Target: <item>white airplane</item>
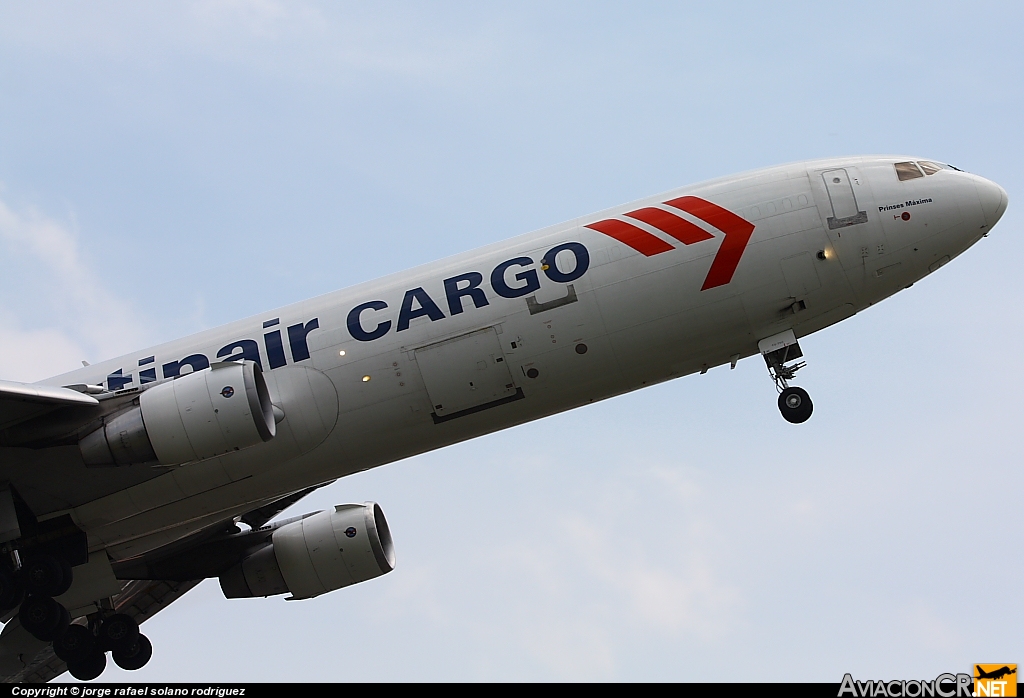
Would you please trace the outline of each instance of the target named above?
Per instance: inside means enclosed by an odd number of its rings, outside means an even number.
[[[803,423],[813,411],[808,393],[790,383],[803,365],[799,339],[855,314],[933,272],[988,234],[1008,206],[1005,190],[985,179],[932,160],[906,157],[856,157],[805,162],[764,169],[682,188],[32,384],[0,381],[0,604],[6,625],[0,637],[0,674],[10,680],[48,680],[66,670],[83,681],[101,675],[108,651],[119,667],[138,670],[153,653],[138,625],[203,579],[217,577],[228,599],[286,594],[302,600],[388,573],[396,563],[391,536],[381,508],[371,501],[267,523],[316,488],[348,475],[653,384],[760,354],[779,391],[778,407],[788,422]]]

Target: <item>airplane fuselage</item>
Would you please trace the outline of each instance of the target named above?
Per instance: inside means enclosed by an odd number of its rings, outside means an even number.
[[[799,338],[843,320],[926,276],[983,237],[1006,208],[1006,193],[985,179],[947,168],[901,180],[893,164],[917,159],[882,157],[815,161],[770,168],[678,189],[118,358],[45,381],[48,385],[101,384],[111,391],[132,391],[226,360],[250,359],[261,364],[274,402],[284,414],[273,440],[234,453],[175,467],[128,466],[116,489],[84,489],[33,503],[42,515],[69,513],[88,534],[91,550],[106,549],[113,559],[128,559],[303,488],[758,353],[758,341],[789,329]],[[85,468],[75,447],[60,447],[66,468]],[[31,481],[34,455],[25,448],[24,476]]]

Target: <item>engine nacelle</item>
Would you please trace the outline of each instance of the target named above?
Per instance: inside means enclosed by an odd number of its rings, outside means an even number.
[[[263,597],[290,592],[295,599],[305,599],[383,575],[395,569],[395,556],[390,532],[381,508],[374,503],[337,505],[333,511],[322,511],[274,530],[271,543],[250,554],[239,563],[220,576],[221,588],[226,598]]]
[[[126,465],[140,463],[180,464],[220,455],[268,441],[276,434],[276,424],[269,392],[259,366],[251,361],[217,363],[208,369],[191,373],[143,391],[139,397],[139,405],[105,420],[104,426],[81,438],[79,445],[86,465]]]

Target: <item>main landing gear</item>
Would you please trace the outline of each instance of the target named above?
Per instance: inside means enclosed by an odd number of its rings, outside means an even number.
[[[793,331],[789,330],[759,342],[759,348],[779,392],[778,405],[783,418],[792,423],[803,423],[809,419],[813,410],[813,404],[807,391],[799,387],[788,385],[798,370],[807,364],[799,360],[803,355]]]
[[[66,561],[52,555],[40,554],[29,559],[17,569],[0,568],[0,610],[10,610],[20,605],[18,616],[21,626],[39,640],[52,643],[54,654],[67,664],[69,672],[78,680],[93,680],[103,673],[107,663],[106,653],[110,652],[115,664],[128,671],[142,668],[152,656],[152,646],[148,638],[140,633],[138,623],[127,614],[102,611],[89,615],[86,624],[73,624],[68,610],[54,598],[70,589],[73,579],[72,567]]]
[[[12,567],[0,567],[0,610],[7,611],[20,605],[18,616],[22,626],[35,637],[44,641],[53,641],[67,630],[71,620],[67,610],[53,598],[62,594],[70,588],[73,577],[70,564],[53,555],[42,553],[34,555],[22,563],[16,552],[12,552]]]
[[[91,680],[96,678],[105,670],[107,661],[105,653],[109,651],[115,664],[124,670],[136,670],[142,668],[152,657],[152,644],[146,636],[140,633],[137,622],[126,614],[117,613],[104,617],[97,614],[89,618],[88,625],[71,625],[64,634],[52,644],[56,656],[66,662],[69,671],[77,680]]]

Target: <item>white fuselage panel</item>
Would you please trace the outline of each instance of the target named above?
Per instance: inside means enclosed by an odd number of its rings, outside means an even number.
[[[949,169],[908,181],[898,181],[892,164],[902,158],[849,158],[776,167],[676,190],[82,369],[45,382],[54,385],[102,382],[112,389],[130,389],[229,359],[250,358],[262,364],[274,403],[286,413],[273,440],[238,452],[176,468],[155,479],[75,508],[72,512],[95,548],[106,547],[114,558],[130,557],[299,489],[757,353],[759,340],[791,329],[800,337],[837,322],[911,284],[973,244],[988,228],[977,188],[992,185],[980,178]]]

